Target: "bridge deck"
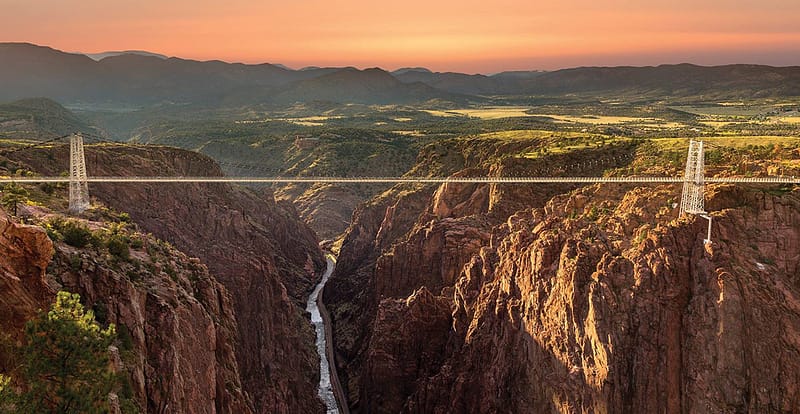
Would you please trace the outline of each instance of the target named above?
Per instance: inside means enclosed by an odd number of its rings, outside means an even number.
[[[163,177],[114,177],[88,177],[87,181],[91,183],[288,183],[439,183],[487,183],[494,184],[557,183],[570,183],[574,184],[587,183],[681,183],[685,181],[683,177],[201,177],[185,176]],[[762,184],[800,184],[800,177],[735,177],[705,178],[704,183],[739,183]],[[70,183],[70,177],[0,177],[0,183]]]

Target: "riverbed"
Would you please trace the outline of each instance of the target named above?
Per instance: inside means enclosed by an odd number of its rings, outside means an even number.
[[[331,382],[331,375],[330,366],[327,354],[326,333],[324,320],[319,309],[318,300],[321,292],[333,271],[335,267],[335,257],[331,255],[327,255],[327,268],[319,283],[308,298],[306,310],[311,314],[311,321],[314,327],[316,334],[316,346],[318,354],[320,358],[320,381],[318,389],[318,394],[326,406],[326,414],[339,414],[340,412]]]

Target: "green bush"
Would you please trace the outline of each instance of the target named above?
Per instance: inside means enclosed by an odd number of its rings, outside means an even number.
[[[136,249],[140,249],[144,246],[144,242],[141,237],[135,237],[130,239],[130,247]]]
[[[64,237],[57,228],[53,226],[53,224],[48,222],[43,224],[42,226],[45,230],[48,237],[54,242],[63,241]]]
[[[129,245],[127,238],[121,235],[110,235],[106,242],[106,246],[109,251],[109,253],[116,257],[126,260],[130,258],[130,254]]]
[[[55,191],[58,188],[56,184],[52,183],[41,183],[40,185],[39,183],[39,187],[45,194],[49,195],[52,195]]]
[[[93,243],[94,238],[92,232],[82,223],[72,220],[63,221],[63,224],[59,230],[63,237],[65,243],[71,246],[81,248]]]

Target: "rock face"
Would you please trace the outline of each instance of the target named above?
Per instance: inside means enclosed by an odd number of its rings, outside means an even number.
[[[77,249],[61,243],[53,244],[41,227],[13,224],[0,209],[0,249],[2,260],[0,310],[4,316],[1,323],[3,332],[18,340],[22,337],[24,322],[50,306],[58,289],[79,293],[84,303],[94,309],[100,322],[116,324],[122,346],[115,358],[117,368],[130,373],[132,393],[125,396],[133,399],[146,412],[251,412],[251,404],[243,394],[233,347],[237,331],[229,294],[208,272],[206,267],[178,252],[149,239],[133,260],[119,261],[93,248]]]
[[[186,253],[200,258],[230,293],[238,329],[235,350],[244,390],[251,398],[256,412],[319,412],[324,408],[316,394],[318,379],[318,357],[313,347],[315,334],[301,307],[325,263],[314,233],[300,221],[290,204],[276,203],[270,192],[260,196],[248,190],[221,184],[183,184],[149,185],[130,184],[126,185],[90,185],[92,195],[115,209],[128,212],[142,228],[171,243]],[[221,175],[218,167],[207,157],[187,151],[158,147],[104,146],[87,148],[87,168],[94,175]],[[52,163],[44,153],[34,153],[25,160],[44,172]],[[66,148],[56,148],[55,159],[66,160]]]
[[[230,296],[226,289],[210,275],[207,268],[198,261],[150,239],[139,252],[133,252],[137,259],[126,262],[108,260],[106,255],[87,249],[78,250],[60,243],[48,272],[59,289],[79,293],[86,304],[94,308],[105,321],[116,324],[122,342],[120,351],[123,368],[130,373],[134,395],[146,412],[161,412],[165,411],[205,413],[252,412],[252,404],[243,393],[239,370],[234,351],[237,329]]]
[[[369,198],[361,193],[350,188],[329,184],[316,184],[302,193],[299,188],[282,189],[275,195],[293,202],[299,214],[321,239],[335,239],[347,229],[350,219],[355,208],[362,202]],[[373,189],[373,193],[380,192]]]
[[[678,219],[672,202],[680,197],[679,186],[641,187],[598,185],[525,198],[525,190],[451,186],[417,192],[399,192],[359,209],[342,247],[337,269],[326,288],[325,297],[333,318],[337,362],[353,412],[519,412],[795,412],[800,410],[800,336],[800,195],[797,190],[783,194],[721,186],[709,188],[707,207],[714,212],[713,245],[703,246],[707,221],[694,217]]]
[[[37,310],[43,308],[42,304],[47,304],[55,296],[55,292],[46,284],[45,272],[53,254],[53,245],[41,227],[21,225],[13,223],[1,208],[0,211],[0,293],[0,316],[0,325],[2,332],[11,334],[13,339],[21,339],[25,321],[36,315]]]

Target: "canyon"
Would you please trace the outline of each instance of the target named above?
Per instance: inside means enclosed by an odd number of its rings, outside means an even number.
[[[134,366],[143,371],[134,376],[138,382],[137,398],[148,411],[172,410],[194,412],[316,412],[324,407],[316,395],[319,361],[313,346],[314,332],[301,307],[326,264],[314,233],[300,221],[291,204],[276,203],[269,192],[258,194],[246,189],[224,185],[168,186],[95,186],[91,188],[97,200],[118,211],[127,211],[143,232],[150,233],[183,252],[195,258],[180,259],[201,270],[183,277],[177,265],[155,271],[158,281],[139,273],[141,269],[121,273],[113,271],[114,266],[94,257],[83,271],[60,272],[55,268],[55,288],[39,280],[44,276],[33,270],[71,265],[75,251],[63,259],[46,260],[49,240],[42,230],[38,231],[42,260],[24,267],[38,285],[21,303],[9,303],[13,322],[19,324],[46,304],[60,287],[80,293],[90,306],[102,297],[110,322],[126,325],[132,334],[136,351],[143,355]],[[100,174],[129,173],[150,174],[156,170],[175,174],[220,173],[213,161],[196,153],[181,150],[139,148],[122,145],[95,149],[88,161]],[[41,173],[56,172],[53,167],[67,164],[68,148],[60,147],[51,152],[33,151],[19,155],[19,161]],[[199,278],[206,285],[201,292],[176,290],[174,278],[185,288],[187,279]],[[175,358],[165,366],[153,365],[152,359]],[[133,276],[148,281],[143,288],[130,281]],[[201,302],[183,310],[175,303]],[[10,247],[19,244],[17,236],[9,240]],[[144,346],[161,346],[147,354]],[[7,277],[20,279],[17,270]],[[180,395],[190,389],[198,395]]]
[[[707,206],[714,219],[711,244],[704,246],[705,220],[691,216],[679,218],[675,202],[681,194],[678,185],[652,186],[595,185],[574,189],[447,185],[437,187],[403,188],[359,207],[342,244],[338,265],[324,292],[333,319],[336,361],[353,412],[792,412],[800,409],[796,368],[800,360],[800,343],[796,334],[800,318],[800,194],[797,190],[779,191],[718,185],[707,188]],[[499,165],[462,154],[463,171],[484,172]],[[506,174],[527,166],[506,164]],[[575,154],[589,160],[597,155]]]
[[[76,248],[49,236],[43,225],[65,207],[64,188],[49,188],[51,206],[25,205],[19,219],[0,214],[0,323],[6,340],[19,343],[25,321],[47,307],[58,289],[77,292],[103,323],[115,323],[123,333],[116,364],[131,377],[130,397],[146,412],[326,412],[317,390],[322,376],[311,318],[304,310],[327,265],[316,230],[329,237],[342,230],[341,216],[356,208],[340,240],[323,244],[338,251],[337,265],[323,289],[322,301],[330,316],[329,363],[335,366],[349,411],[356,413],[547,412],[792,412],[800,410],[797,370],[800,364],[800,193],[796,187],[708,185],[705,203],[713,218],[712,243],[704,244],[706,220],[677,214],[681,185],[592,184],[399,184],[384,191],[348,192],[333,217],[320,206],[337,202],[337,190],[315,192],[294,204],[284,196],[293,190],[251,189],[221,184],[90,184],[95,207],[80,218],[92,228],[105,229],[118,225],[124,212],[144,246],[132,249],[131,260],[119,260],[94,247]],[[490,136],[441,140],[422,147],[407,174],[418,176],[527,176],[546,173],[581,176],[634,173],[667,176],[681,173],[649,142],[622,139],[554,151],[544,136],[518,139]],[[103,143],[86,152],[88,168],[97,176],[220,176],[224,170],[204,154],[169,147]],[[68,162],[68,147],[56,145],[16,152],[2,166],[57,176]],[[775,167],[751,158],[756,148],[729,163],[754,175]],[[796,166],[800,152],[776,147],[769,153]],[[10,371],[14,360],[0,351],[0,372]]]

